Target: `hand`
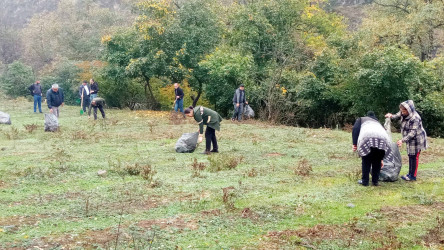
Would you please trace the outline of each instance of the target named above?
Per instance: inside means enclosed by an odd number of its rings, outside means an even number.
[[[384,166],[384,163],[382,159],[381,162],[381,170]]]
[[[403,144],[402,140],[398,140],[397,143],[398,147],[402,147],[402,142]]]
[[[198,143],[201,143],[203,140],[203,138],[200,134],[198,138]]]
[[[92,116],[88,116],[88,119],[92,118],[90,117]]]
[[[390,113],[388,113],[384,116],[387,118],[391,118],[393,115]]]
[[[63,108],[64,104],[64,103],[62,103],[61,105]]]
[[[238,103],[237,102],[236,107],[239,107],[240,104]]]
[[[352,145],[352,150],[354,153],[357,149],[357,145]]]
[[[248,104],[247,100],[245,103],[248,105]]]
[[[180,96],[176,96],[176,99],[180,99]]]
[[[50,112],[51,113],[53,113],[53,109],[51,107]]]

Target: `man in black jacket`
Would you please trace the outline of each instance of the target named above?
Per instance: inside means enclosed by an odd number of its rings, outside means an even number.
[[[82,108],[85,113],[87,108],[88,107],[90,106],[90,92],[91,92],[87,84],[87,82],[88,81],[84,80],[79,88],[79,94],[82,101]]]
[[[41,85],[39,80],[38,80],[28,88],[30,91],[34,99],[34,113],[36,113],[36,108],[38,104],[39,112],[42,113],[41,105],[42,97],[42,90]]]
[[[175,102],[174,109],[176,113],[179,109],[182,114],[183,112],[183,103],[184,93],[182,89],[180,87],[179,83],[174,83],[175,95]]]
[[[62,89],[59,89],[59,88],[58,84],[53,84],[51,89],[48,90],[46,94],[47,104],[50,111],[52,113],[58,117],[59,117],[59,107],[64,105],[64,97]]]

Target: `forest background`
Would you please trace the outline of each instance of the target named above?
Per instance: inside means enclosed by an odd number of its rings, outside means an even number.
[[[443,1],[399,0],[352,1],[250,0],[237,1],[180,0],[0,0],[0,89],[10,97],[29,96],[28,86],[39,78],[45,90],[57,82],[65,90],[66,104],[75,104],[78,99],[77,91],[81,81],[93,78],[99,82],[101,95],[110,107],[138,109],[169,110],[174,100],[172,83],[181,82],[186,94],[185,105],[206,105],[229,117],[232,108],[232,94],[239,84],[245,84],[249,102],[257,112],[260,119],[280,124],[311,127],[341,127],[351,123],[368,110],[374,110],[380,118],[387,112],[396,112],[401,101],[411,99],[415,101],[429,135],[439,137],[444,135],[443,49],[444,5]]]

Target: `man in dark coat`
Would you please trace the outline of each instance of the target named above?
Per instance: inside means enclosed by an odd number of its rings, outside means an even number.
[[[87,109],[90,105],[90,90],[87,84],[87,82],[88,81],[84,80],[79,88],[79,94],[82,101],[82,108],[85,113]]]
[[[184,112],[183,107],[183,103],[184,93],[182,89],[180,87],[179,83],[174,83],[175,100],[174,107],[175,112],[177,112],[179,109],[182,114]]]
[[[97,109],[99,109],[102,115],[102,118],[105,119],[105,113],[103,108],[105,104],[105,100],[103,98],[97,97],[93,99],[91,103],[91,106],[93,109],[94,120],[97,120]],[[88,114],[89,116],[90,118],[90,109]]]
[[[234,110],[233,114],[232,121],[235,121],[236,119],[241,122],[243,110],[244,108],[244,104],[248,104],[248,102],[246,100],[244,86],[242,83],[236,91],[235,91],[233,99]]]
[[[91,103],[93,99],[97,97],[99,91],[99,87],[97,82],[93,79],[91,77],[90,82],[90,101]]]
[[[42,90],[41,85],[39,80],[38,80],[28,88],[30,91],[34,99],[34,113],[36,113],[36,108],[38,104],[38,106],[39,112],[42,113],[41,105],[42,97]]]
[[[53,84],[51,88],[47,91],[46,96],[48,108],[51,110],[49,111],[58,117],[59,117],[59,107],[64,105],[64,97],[63,90],[59,88],[58,84]]]

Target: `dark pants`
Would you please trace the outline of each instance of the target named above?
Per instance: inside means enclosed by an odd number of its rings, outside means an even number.
[[[419,161],[419,156],[421,151],[420,151],[415,155],[409,155],[409,176],[412,176],[416,178],[417,174],[417,172]]]
[[[236,120],[241,121],[244,107],[244,104],[242,103],[239,104],[239,107],[236,107],[236,103],[234,103],[234,111],[232,119],[238,119]]]
[[[83,99],[83,104],[82,108],[84,112],[86,112],[90,105],[90,97],[88,96],[84,98]]]
[[[379,176],[381,168],[381,162],[384,157],[386,151],[375,148],[371,148],[371,150],[369,154],[365,156],[362,157],[362,184],[364,185],[368,185],[369,183],[369,177],[370,169],[372,169],[372,182],[377,185],[379,178]]]
[[[216,138],[215,129],[212,128],[207,126],[205,133],[206,145],[206,151],[210,151],[211,149],[211,142],[213,145],[213,150],[218,150],[217,140]]]
[[[102,118],[105,118],[105,113],[102,105],[97,105],[95,106],[91,105],[93,109],[94,119],[97,120],[97,109],[99,109],[102,115]]]
[[[41,95],[35,95],[33,96],[34,98],[34,112],[36,112],[37,104],[38,106],[39,112],[42,113],[41,105],[42,97]]]

